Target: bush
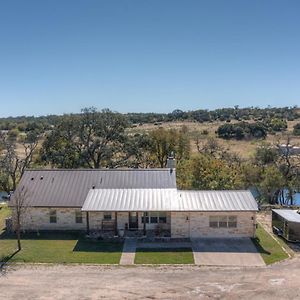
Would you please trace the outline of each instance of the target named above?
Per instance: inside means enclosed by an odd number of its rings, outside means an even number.
[[[300,123],[297,123],[293,128],[293,134],[297,136],[300,136]]]

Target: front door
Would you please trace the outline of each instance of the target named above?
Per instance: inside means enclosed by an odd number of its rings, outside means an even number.
[[[138,213],[136,212],[129,212],[129,229],[138,229]]]

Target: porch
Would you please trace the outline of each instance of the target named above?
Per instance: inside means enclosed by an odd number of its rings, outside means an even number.
[[[149,238],[162,237],[171,237],[171,212],[158,212],[154,211],[150,212],[93,212],[86,211],[86,230],[89,235],[96,237],[125,237],[139,237],[137,238],[145,237]]]

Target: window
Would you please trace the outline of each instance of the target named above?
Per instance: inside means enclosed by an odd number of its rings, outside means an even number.
[[[57,215],[56,210],[51,210],[50,213],[50,223],[57,223]]]
[[[105,212],[104,215],[104,220],[107,221],[112,220],[112,214],[109,212]]]
[[[222,228],[227,228],[227,216],[220,216],[219,219],[219,227]]]
[[[83,223],[82,212],[80,211],[76,211],[75,214],[75,219],[76,223]]]
[[[159,219],[159,223],[166,223],[167,221],[166,212],[160,212],[158,213]]]
[[[209,219],[209,226],[213,228],[217,228],[218,226],[218,217],[216,216],[210,216]]]
[[[166,212],[147,212],[145,213],[146,217],[146,223],[156,224],[159,223],[166,223],[167,221]],[[142,223],[144,223],[144,213],[142,216]]]
[[[236,228],[237,226],[237,217],[235,216],[229,216],[228,219],[228,227],[231,228]]]
[[[212,228],[236,228],[237,226],[237,216],[210,216],[209,219],[209,226]]]
[[[154,224],[158,223],[158,213],[156,212],[151,212],[150,215],[150,223]]]

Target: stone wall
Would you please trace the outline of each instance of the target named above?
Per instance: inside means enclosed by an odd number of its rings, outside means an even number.
[[[255,233],[256,216],[255,212],[189,212],[171,212],[171,236],[174,238],[178,238],[189,237],[194,238],[217,237],[254,237]],[[209,216],[237,216],[237,228],[211,228],[209,225]]]
[[[22,229],[25,230],[35,231],[40,230],[86,230],[86,214],[82,212],[82,223],[76,223],[75,218],[75,212],[80,210],[80,208],[52,208],[54,209],[46,208],[28,208],[25,212],[22,219]],[[57,223],[50,223],[50,210],[56,210],[57,216]]]
[[[255,225],[256,221],[254,212],[193,212],[172,212],[167,214],[167,223],[163,226],[167,228],[171,227],[171,236],[175,238],[188,237],[253,237],[255,233]],[[28,208],[24,214],[21,227],[25,230],[37,231],[38,230],[86,230],[86,213],[82,212],[82,223],[76,223],[75,218],[75,212],[80,210],[80,208],[54,208],[57,213],[57,223],[50,223],[50,208]],[[209,228],[209,216],[237,216],[237,228]],[[89,212],[89,218],[90,230],[101,230],[102,223],[104,212]],[[117,217],[118,229],[124,229],[127,222],[128,224],[128,212],[118,212]],[[142,213],[138,213],[138,226],[141,231],[143,228],[141,221]],[[156,224],[147,224],[147,229],[154,229]],[[112,213],[112,221],[115,217],[115,213]]]

